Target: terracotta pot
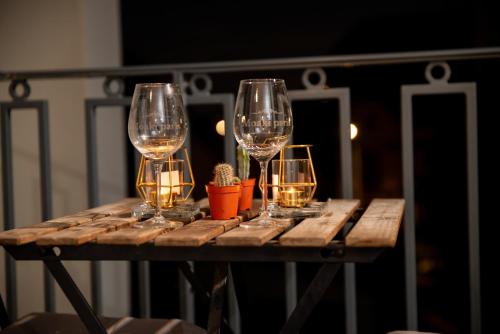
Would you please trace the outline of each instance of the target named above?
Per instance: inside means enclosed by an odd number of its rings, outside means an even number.
[[[211,182],[210,184],[206,185],[206,189],[208,196],[211,215],[212,219],[219,219],[223,220],[232,218],[237,216],[238,210],[238,205],[240,193],[240,184],[229,186],[217,187]]]
[[[239,201],[239,208],[238,206],[239,211],[242,211],[247,210],[252,208],[253,204],[253,194],[255,182],[255,178],[245,180],[241,180],[241,195]]]

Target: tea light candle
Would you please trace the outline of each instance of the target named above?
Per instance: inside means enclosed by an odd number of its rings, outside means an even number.
[[[180,184],[179,171],[175,170],[174,171],[166,172],[162,172],[161,175],[161,196],[167,195],[167,200],[171,190],[172,190],[172,194],[180,194]]]
[[[161,173],[161,182],[160,199],[162,207],[167,208],[172,207],[176,196],[180,194],[180,178],[179,171],[175,170],[176,171],[164,172]],[[157,193],[153,190],[151,193],[152,200],[152,204],[155,205],[156,201],[156,197]]]
[[[283,190],[280,194],[280,202],[282,206],[289,207],[302,207],[304,203],[304,191],[300,190],[298,190],[292,187],[292,188],[285,190]]]

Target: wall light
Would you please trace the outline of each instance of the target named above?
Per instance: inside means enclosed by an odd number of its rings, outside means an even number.
[[[223,120],[221,120],[216,123],[216,131],[219,135],[224,136],[225,136],[225,121]]]
[[[357,137],[358,133],[358,129],[356,125],[352,123],[350,125],[350,139],[353,140]]]

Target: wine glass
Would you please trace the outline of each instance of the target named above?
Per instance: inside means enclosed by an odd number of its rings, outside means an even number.
[[[154,217],[137,226],[142,228],[146,225],[156,227],[177,227],[183,223],[166,220],[161,214],[161,172],[163,163],[182,146],[185,140],[187,131],[187,121],[180,88],[176,84],[166,83],[142,83],[135,86],[128,122],[128,132],[130,140],[137,150],[147,158],[151,160],[155,168],[156,186],[156,204]]]
[[[240,81],[233,123],[234,134],[238,143],[252,156],[259,162],[261,171],[260,177],[261,181],[262,203],[260,216],[256,219],[240,225],[245,227],[264,226],[276,226],[276,221],[269,216],[267,209],[268,199],[267,175],[268,163],[275,154],[279,152],[288,140],[293,128],[293,120],[291,106],[288,99],[285,83],[283,79],[249,79]]]

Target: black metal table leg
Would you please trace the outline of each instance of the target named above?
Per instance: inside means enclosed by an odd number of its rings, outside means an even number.
[[[210,298],[210,294],[201,283],[197,278],[195,274],[191,269],[190,265],[186,262],[180,262],[177,264],[179,269],[191,285],[191,286],[194,290],[204,301],[208,301]]]
[[[222,316],[224,299],[228,276],[228,263],[216,263],[215,266],[214,279],[211,293],[210,308],[208,320],[208,333],[211,334],[219,333]]]
[[[247,267],[245,263],[241,263],[231,262],[230,267],[231,273],[233,280],[237,303],[239,308],[242,320],[242,325],[244,326],[245,317],[249,318],[249,295],[248,297],[249,290],[248,288],[251,283],[248,278],[247,271],[245,270]]]
[[[302,297],[280,332],[281,334],[288,333],[298,333],[314,308],[320,300],[331,283],[342,264],[334,263],[324,263],[310,284]]]
[[[210,302],[210,297],[211,297],[210,293],[203,285],[191,269],[190,265],[186,262],[179,262],[178,267],[191,285],[191,286],[198,297],[201,297],[204,302]],[[229,322],[226,317],[222,317],[222,321],[221,325],[224,333],[229,333],[231,334],[235,331],[230,327]]]
[[[93,334],[95,333],[106,334],[106,330],[77,286],[63,265],[60,260],[43,260],[46,266],[72,305],[89,332]]]
[[[2,296],[0,294],[0,328],[5,329],[6,327],[10,325],[11,321],[6,309]]]

